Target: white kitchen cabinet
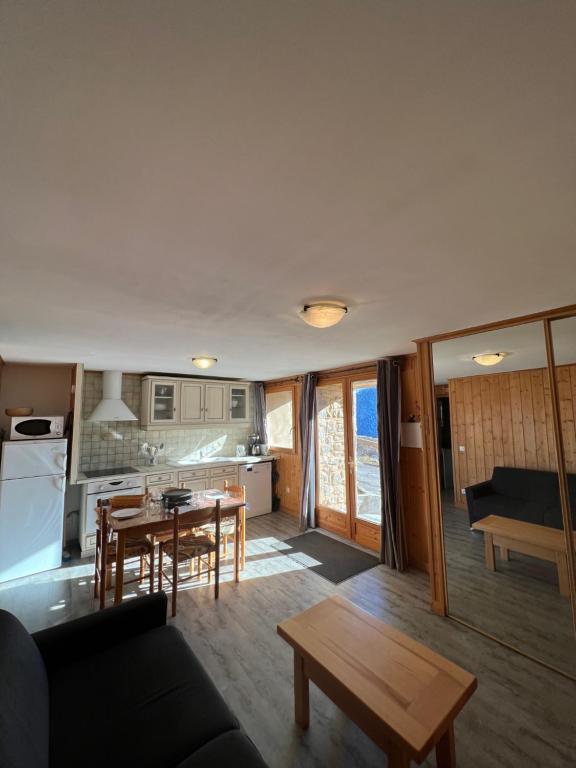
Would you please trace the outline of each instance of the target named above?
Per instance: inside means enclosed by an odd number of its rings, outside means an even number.
[[[183,424],[191,424],[202,423],[204,420],[204,415],[205,385],[200,382],[192,382],[181,381],[180,410],[180,422]]]
[[[208,383],[205,385],[204,410],[204,421],[207,423],[225,423],[227,420],[226,403],[227,385],[218,383]]]
[[[193,492],[204,491],[208,489],[209,485],[208,479],[199,479],[195,480],[189,480],[180,482],[179,487],[189,489]]]
[[[142,426],[170,426],[180,423],[180,390],[181,382],[176,380],[162,379],[150,379],[146,378],[143,383],[141,418]]]
[[[224,490],[226,482],[229,485],[238,485],[238,467],[235,465],[230,465],[211,470],[210,475],[209,487],[212,489]]]
[[[249,424],[252,419],[250,400],[251,387],[249,383],[224,382],[220,381],[203,381],[199,379],[182,379],[145,376],[142,380],[141,426],[161,428],[182,427],[205,424]]]
[[[229,418],[230,422],[239,423],[245,423],[250,421],[250,386],[247,384],[229,384]]]

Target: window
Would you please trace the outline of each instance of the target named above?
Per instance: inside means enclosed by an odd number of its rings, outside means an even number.
[[[273,448],[294,451],[294,392],[293,388],[266,392],[266,426],[269,446]]]

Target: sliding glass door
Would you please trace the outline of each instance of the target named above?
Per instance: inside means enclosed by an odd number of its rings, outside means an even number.
[[[375,549],[379,546],[381,512],[381,496],[378,447],[376,384],[374,374],[355,374],[336,379],[320,379],[316,392],[317,420],[317,521],[319,526]]]

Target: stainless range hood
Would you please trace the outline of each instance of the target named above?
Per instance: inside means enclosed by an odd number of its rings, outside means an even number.
[[[103,397],[90,416],[88,420],[92,422],[134,421],[139,419],[135,416],[121,399],[122,379],[122,371],[103,371]]]

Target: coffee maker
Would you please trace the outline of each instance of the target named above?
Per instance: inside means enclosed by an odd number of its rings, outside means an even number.
[[[248,436],[248,454],[254,456],[260,455],[260,437],[258,433],[253,433]]]

